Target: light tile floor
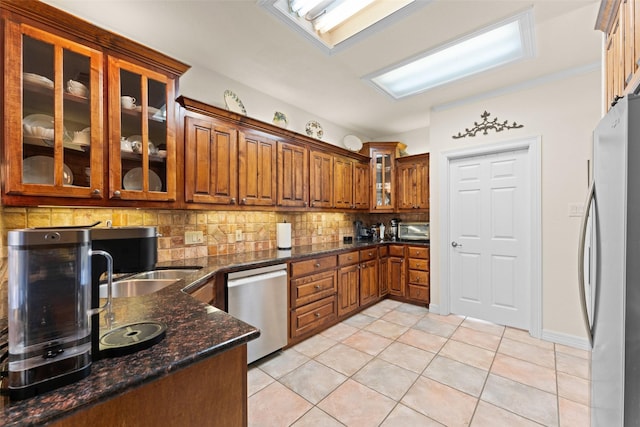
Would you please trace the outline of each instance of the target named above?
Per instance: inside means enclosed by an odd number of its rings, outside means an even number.
[[[252,364],[249,368],[249,426],[263,427],[276,426],[315,427],[348,426],[492,426],[589,426],[589,386],[590,352],[532,338],[524,331],[458,316],[442,316],[430,313],[425,308],[389,300],[385,300],[295,346]]]

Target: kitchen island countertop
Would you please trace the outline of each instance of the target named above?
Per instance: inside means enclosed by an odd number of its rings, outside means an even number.
[[[129,355],[95,361],[92,365],[92,372],[87,378],[44,394],[20,401],[10,401],[4,397],[0,419],[1,426],[45,424],[104,401],[127,391],[168,375],[179,369],[259,337],[259,330],[231,316],[223,311],[200,302],[186,293],[196,289],[220,272],[233,271],[279,263],[310,257],[381,245],[388,242],[363,241],[350,244],[328,243],[298,247],[288,251],[269,250],[191,259],[180,261],[158,263],[158,268],[197,266],[201,268],[174,284],[152,294],[136,297],[114,299],[113,310],[115,316],[114,327],[138,321],[158,321],[167,324],[166,337],[156,345]],[[429,243],[411,243],[425,245]]]

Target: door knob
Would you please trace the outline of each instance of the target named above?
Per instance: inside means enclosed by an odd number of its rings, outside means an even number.
[[[458,247],[462,247],[462,244],[458,244],[457,242],[453,241],[451,244],[451,246],[455,248]]]

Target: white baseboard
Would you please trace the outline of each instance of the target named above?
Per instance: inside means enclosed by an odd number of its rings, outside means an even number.
[[[584,338],[557,332],[543,330],[541,338],[544,340],[568,346],[584,350],[590,351],[591,349],[588,339]]]

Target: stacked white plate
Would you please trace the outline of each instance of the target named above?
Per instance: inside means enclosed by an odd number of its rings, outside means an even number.
[[[32,156],[23,160],[23,183],[40,184],[46,184],[50,185],[54,184],[54,160],[52,157],[42,156]],[[65,163],[63,166],[63,181],[64,185],[70,185],[73,183],[74,177],[70,168]]]
[[[53,81],[43,76],[33,73],[23,73],[23,81],[31,83],[36,85],[45,87],[53,89],[54,85]]]
[[[54,140],[54,119],[52,116],[41,114],[32,114],[24,118],[23,121],[24,136],[28,137],[37,138],[48,140]]]

